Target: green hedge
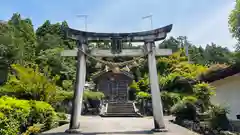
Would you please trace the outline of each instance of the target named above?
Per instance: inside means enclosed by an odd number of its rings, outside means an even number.
[[[165,91],[161,93],[161,97],[164,111],[166,113],[170,113],[170,111],[171,107],[175,105],[175,104],[181,100],[181,95],[177,93],[167,92],[165,92]]]
[[[73,98],[74,93],[71,91],[58,90],[54,96],[52,96],[50,101],[47,102],[52,105],[52,107],[56,110],[54,111],[61,112],[67,112],[66,105],[69,105],[64,103],[72,102],[71,101]],[[24,99],[26,98],[27,92],[24,92],[22,93],[13,89],[12,89],[5,87],[0,87],[0,96],[8,96],[15,97],[19,99]],[[85,90],[83,96],[83,98],[84,100],[89,99],[94,99],[92,100],[100,99],[104,98],[104,94],[101,92],[95,92],[93,91]]]
[[[74,93],[69,91],[65,91],[61,90],[63,91],[57,91],[57,94],[56,94],[54,102],[51,102],[51,104],[55,109],[58,112],[62,112],[69,113],[69,103],[72,101]],[[83,100],[85,100],[85,101],[89,99],[96,100],[100,100],[104,98],[104,94],[102,92],[98,92],[87,90],[85,90],[83,94]]]
[[[38,101],[18,100],[18,99],[5,96],[4,96],[0,98],[0,134],[3,135],[16,135],[20,133],[22,133],[26,131],[28,127],[32,126],[35,124],[43,124],[43,129],[41,130],[47,130],[53,128],[57,123],[57,115],[53,108],[48,103],[40,101]]]
[[[195,103],[197,99],[194,97],[188,96],[190,97],[183,98],[183,100],[181,100],[173,106],[172,105],[171,112],[175,117],[176,115],[175,122],[177,122],[179,124],[185,120],[191,120],[195,121],[197,118],[197,109],[195,105]]]
[[[83,99],[87,100],[86,99],[100,100],[105,97],[103,93],[101,92],[89,91],[91,90],[85,90],[84,92]]]

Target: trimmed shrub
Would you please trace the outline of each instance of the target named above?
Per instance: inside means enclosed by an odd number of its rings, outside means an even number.
[[[0,98],[0,134],[3,135],[16,135],[20,133],[22,133],[26,131],[28,127],[38,123],[44,124],[44,129],[42,130],[46,130],[52,128],[56,123],[56,114],[53,108],[47,103],[39,101],[34,101],[20,100],[13,98],[4,96]]]
[[[60,121],[61,120],[66,120],[67,118],[66,114],[64,113],[58,112],[57,115]]]
[[[62,82],[62,86],[64,90],[68,91],[72,91],[74,89],[72,80],[63,80]]]
[[[193,92],[192,84],[191,84],[194,80],[189,77],[188,75],[184,76],[183,76],[178,72],[175,72],[171,73],[166,76],[160,77],[159,82],[162,87],[162,90],[170,92],[179,92],[183,93],[192,94]]]
[[[181,100],[180,94],[176,93],[166,92],[162,92],[161,95],[162,102],[163,104],[163,108],[165,113],[170,113],[170,111],[171,107]]]
[[[145,75],[144,78],[140,79],[137,83],[138,87],[140,91],[149,92],[150,91],[149,84],[149,80],[148,76]]]
[[[31,107],[26,100],[18,100],[8,97],[1,97],[0,100],[0,111],[4,117],[3,118],[1,121],[0,128],[0,129],[4,129],[0,131],[1,135],[5,133],[7,133],[7,131],[10,131],[10,133],[16,132],[20,132],[25,130],[28,124],[28,119],[31,111]],[[10,128],[14,128],[16,130],[14,130]],[[6,132],[4,130],[5,128]],[[4,133],[1,133],[2,132]]]
[[[30,101],[29,103],[31,106],[32,107],[30,116],[31,120],[32,118],[31,123],[39,123],[44,124],[44,129],[47,130],[52,128],[56,126],[57,125],[56,120],[57,122],[57,116],[56,112],[55,112],[53,107],[49,104],[45,102],[41,101]]]
[[[218,105],[215,105],[211,107],[210,112],[211,119],[210,120],[210,125],[212,129],[225,130],[225,131],[230,129],[230,123],[226,115],[229,111],[228,112],[227,108],[222,107]]]
[[[140,91],[142,92],[138,92],[136,97],[138,101],[139,100],[143,99],[147,100],[145,99],[151,99],[151,94],[147,93],[148,92],[144,92]]]
[[[38,124],[34,124],[33,126],[28,127],[27,131],[21,135],[35,135],[41,132],[42,130],[42,125]]]
[[[52,107],[56,110],[55,111],[59,112],[63,112],[68,113],[70,112],[71,107],[69,106],[73,98],[73,92],[60,90],[56,92],[56,96],[54,101],[52,102],[51,103]]]
[[[85,90],[84,93],[83,98],[84,100],[89,99],[96,100],[100,100],[104,98],[105,96],[102,92],[98,92],[97,90],[97,92],[88,90]]]
[[[182,101],[185,102],[189,102],[195,104],[198,100],[196,97],[192,96],[186,96],[184,97],[183,97]]]
[[[176,116],[176,120],[175,118],[176,123],[181,124],[183,120],[186,120],[197,121],[197,109],[193,102],[186,100],[182,100],[180,101],[171,108],[171,113]]]
[[[214,93],[215,88],[211,86],[207,83],[201,83],[197,84],[193,86],[194,88],[193,87],[194,92],[194,96],[196,96],[199,101],[200,99],[203,104],[203,111],[207,110],[211,104],[210,101],[211,96],[215,94]]]
[[[0,134],[3,135],[15,135],[19,134],[20,130],[20,122],[11,117],[6,117],[4,114],[0,112]]]

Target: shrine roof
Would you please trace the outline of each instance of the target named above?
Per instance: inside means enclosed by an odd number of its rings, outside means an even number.
[[[134,78],[133,74],[132,73],[127,71],[122,70],[121,69],[119,73],[114,73],[110,70],[111,71],[101,71],[98,73],[92,76],[92,80],[94,81],[98,79],[102,76],[107,73],[120,74],[122,74],[132,79]]]
[[[240,73],[240,65],[239,63],[235,63],[237,64],[234,64],[226,68],[222,69],[219,70],[215,72],[208,75],[202,76],[199,77],[198,81],[202,81],[210,83],[215,81],[229,77],[234,75]]]

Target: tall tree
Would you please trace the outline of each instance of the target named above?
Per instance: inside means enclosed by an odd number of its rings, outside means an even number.
[[[164,40],[160,45],[159,43],[159,48],[167,48],[172,49],[173,53],[174,52],[178,51],[180,47],[180,43],[179,40],[178,40],[173,37],[169,37],[171,38]]]
[[[14,38],[13,42],[17,49],[18,47],[19,51],[19,56],[22,60],[20,61],[33,61],[35,57],[36,39],[36,38],[33,26],[31,20],[27,18],[28,19],[22,19],[20,15],[21,14],[15,13],[8,22],[13,31],[12,35]]]
[[[229,25],[229,29],[232,34],[232,36],[238,39],[239,41],[240,37],[240,36],[238,28],[240,25],[240,0],[235,0],[235,6],[233,10],[231,12],[229,16],[229,20],[228,21]]]

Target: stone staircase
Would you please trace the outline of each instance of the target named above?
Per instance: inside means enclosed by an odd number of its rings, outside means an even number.
[[[110,102],[106,104],[105,111],[103,114],[102,112],[100,116],[105,117],[141,117],[143,116],[139,113],[138,112],[136,108],[134,103],[132,102],[116,103],[118,102]]]

